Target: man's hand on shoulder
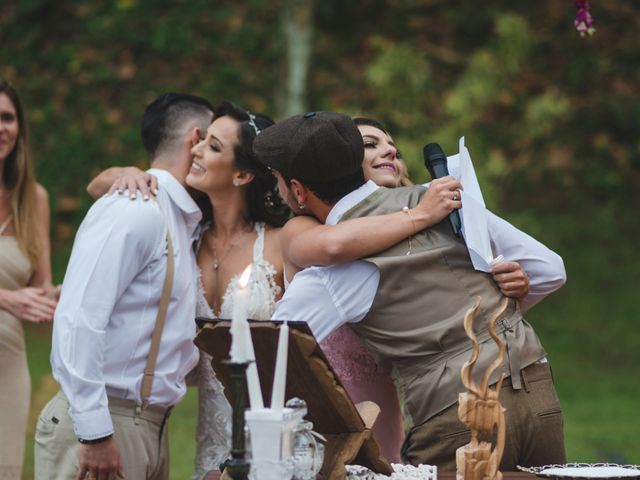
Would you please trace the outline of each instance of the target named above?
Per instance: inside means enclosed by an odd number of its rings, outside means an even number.
[[[87,444],[80,443],[78,446],[78,462],[79,466],[76,480],[84,480],[90,478],[98,480],[113,480],[117,478],[125,478],[118,448],[114,439],[111,437],[99,443]]]

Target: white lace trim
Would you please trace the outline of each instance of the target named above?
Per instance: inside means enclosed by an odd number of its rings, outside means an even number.
[[[247,296],[248,302],[246,311],[249,318],[257,320],[269,320],[275,309],[276,299],[281,290],[275,279],[276,268],[263,257],[265,230],[265,223],[256,223],[255,228],[258,235],[254,244],[252,268],[248,286],[249,292]],[[241,274],[232,277],[224,294],[220,311],[220,318],[232,318],[233,302],[237,288],[237,281]]]
[[[202,480],[209,471],[218,469],[219,465],[228,458],[231,447],[231,432],[232,410],[224,395],[224,388],[215,375],[211,366],[212,357],[201,351],[198,367],[198,394],[199,398],[198,409],[198,420],[196,430],[196,454],[194,464],[195,469],[192,479]]]
[[[192,480],[202,480],[209,471],[218,469],[219,464],[228,458],[231,447],[231,430],[232,410],[224,394],[224,388],[215,375],[211,366],[212,357],[204,352],[200,352],[200,359],[196,368],[197,374],[198,402],[198,418],[195,437],[197,446]],[[196,305],[196,315],[200,317],[216,318],[206,300],[200,277],[200,289]]]
[[[391,475],[387,476],[382,474],[377,474],[365,467],[358,465],[346,465],[347,480],[382,480],[386,479],[395,480],[437,480],[437,467],[425,464],[417,466],[397,464],[392,464],[393,471]]]

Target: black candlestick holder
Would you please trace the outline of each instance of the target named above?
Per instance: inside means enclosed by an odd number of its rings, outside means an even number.
[[[230,371],[232,406],[233,411],[232,430],[232,440],[231,459],[227,461],[226,468],[229,475],[235,480],[246,480],[250,469],[249,463],[246,459],[245,434],[245,410],[246,372],[249,362],[234,362],[228,359],[222,363],[229,367]]]

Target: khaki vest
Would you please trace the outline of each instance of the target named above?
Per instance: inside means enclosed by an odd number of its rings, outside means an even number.
[[[376,265],[380,272],[380,283],[370,311],[362,321],[351,325],[379,362],[390,369],[398,391],[413,424],[421,424],[457,401],[459,393],[465,390],[460,375],[462,364],[470,358],[471,344],[462,326],[465,313],[473,305],[477,295],[483,299],[476,315],[475,329],[481,346],[479,359],[474,368],[474,377],[479,382],[485,370],[497,355],[498,349],[486,330],[486,323],[504,298],[491,275],[474,270],[464,240],[454,237],[449,221],[445,220],[417,234],[411,239],[411,254],[407,255],[410,242],[406,240],[366,260]],[[498,322],[497,333],[507,344],[506,362],[493,375],[492,382],[497,381],[500,373],[511,375],[514,388],[521,388],[519,371],[544,356],[545,352],[532,327],[523,319],[516,302],[512,300],[503,318]],[[380,188],[346,213],[342,219],[398,212],[405,206],[415,207],[425,190],[422,186],[391,189]]]

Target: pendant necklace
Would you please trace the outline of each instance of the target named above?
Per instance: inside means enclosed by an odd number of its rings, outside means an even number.
[[[218,252],[215,243],[215,236],[211,235],[212,239],[211,246],[213,253],[213,257],[212,270],[214,274],[215,282],[213,290],[216,292],[212,302],[213,311],[219,316],[219,309],[222,305],[218,305],[216,300],[218,296],[220,287],[219,282],[218,274],[221,264],[227,257],[231,251],[237,244],[239,238],[245,231],[241,230],[235,234],[231,239],[228,246],[220,257],[218,257]]]
[[[228,255],[237,242],[235,236],[231,240],[228,247],[225,249],[224,254],[219,258],[217,254],[217,249],[214,242],[213,249],[213,269],[216,274],[222,262]]]
[[[216,275],[220,265],[220,264],[227,256],[230,252],[233,245],[230,245],[223,256],[219,259],[218,260],[216,248],[214,248],[213,256],[214,256],[213,260],[213,264],[212,267]]]
[[[241,236],[245,233],[250,231],[248,227],[246,229],[241,229],[232,236],[229,242],[228,246],[224,251],[223,255],[219,257],[215,242],[216,237],[212,233],[211,237],[212,239],[211,246],[213,253],[213,263],[212,268],[216,275],[222,263],[237,244]]]

